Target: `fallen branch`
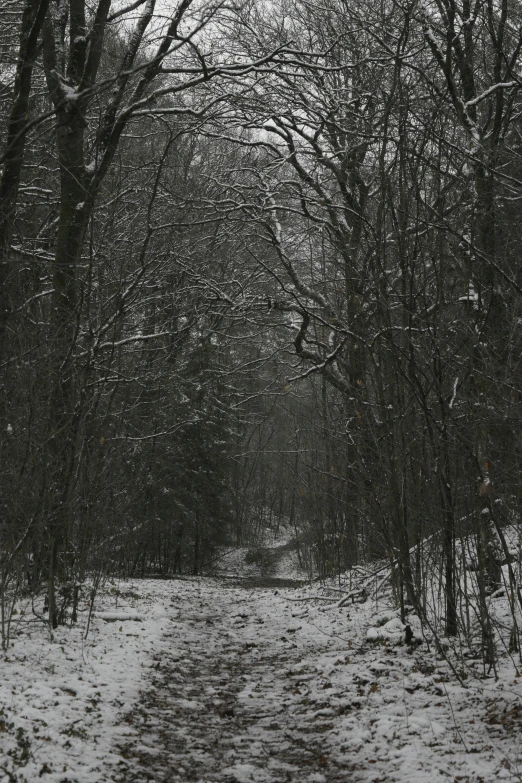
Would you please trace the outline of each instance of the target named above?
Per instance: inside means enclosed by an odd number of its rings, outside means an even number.
[[[102,613],[96,613],[96,617],[106,622],[127,621],[142,621],[143,618],[137,613],[104,612]]]
[[[294,598],[285,597],[287,601],[292,602],[303,602],[316,600],[336,603],[339,600],[336,598],[332,598],[316,595],[312,596],[294,599]]]

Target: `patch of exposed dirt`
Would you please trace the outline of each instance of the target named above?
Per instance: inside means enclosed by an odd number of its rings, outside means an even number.
[[[306,584],[306,581],[289,579],[267,575],[263,576],[259,576],[237,577],[236,576],[220,577],[224,580],[231,586],[242,587],[248,589],[258,588],[259,589],[283,589],[287,588],[294,589],[302,587]]]

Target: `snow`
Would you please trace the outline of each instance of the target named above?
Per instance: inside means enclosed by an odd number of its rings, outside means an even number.
[[[67,103],[72,104],[76,102],[79,98],[79,94],[77,90],[72,86],[62,79],[60,79],[60,88],[62,95],[63,100]]]
[[[367,641],[386,640],[399,644],[403,643],[404,639],[404,633],[406,626],[401,622],[399,618],[393,618],[378,627],[371,626],[368,630],[366,635]]]
[[[478,306],[479,296],[475,289],[472,281],[470,280],[468,284],[468,292],[466,295],[459,297],[458,301],[465,303],[472,303],[475,310]]]
[[[499,649],[498,677],[485,676],[478,661],[459,662],[460,683],[433,643],[408,646],[403,642],[405,628],[387,590],[358,603],[338,607],[339,589],[348,591],[352,584],[307,584],[298,569],[295,549],[277,539],[263,544],[273,555],[267,567],[244,563],[247,549],[231,551],[221,559],[215,576],[108,583],[97,598],[87,639],[83,639],[89,606],[85,606],[78,626],[59,628],[52,642],[44,625],[32,615],[29,602],[17,606],[12,646],[3,655],[0,689],[0,781],[21,783],[40,779],[54,783],[92,783],[154,780],[172,783],[279,783],[283,780],[316,783],[377,781],[411,783],[520,781],[522,720],[522,682],[516,661]],[[507,598],[497,593],[490,600],[496,619],[508,626]],[[421,637],[418,621],[411,615],[408,619],[417,640]],[[278,584],[296,577],[302,578],[292,587]]]
[[[97,612],[96,615],[99,619],[109,622],[132,620],[137,621],[142,621],[142,617],[140,613],[132,612]]]
[[[48,629],[33,615],[30,601],[20,603],[14,619],[11,645],[2,656],[0,687],[0,782],[39,780],[40,773],[44,781],[75,781],[82,783],[108,780],[109,771],[121,760],[114,744],[127,733],[122,722],[125,713],[137,700],[151,662],[151,654],[163,647],[162,635],[167,625],[167,604],[172,588],[172,582],[144,581],[109,584],[96,601],[96,607],[108,609],[118,607],[118,612],[94,612],[88,635],[84,640],[89,606],[83,606],[78,626],[58,628],[51,642]],[[102,622],[112,615],[139,618],[132,608],[139,604],[142,622],[133,625]]]

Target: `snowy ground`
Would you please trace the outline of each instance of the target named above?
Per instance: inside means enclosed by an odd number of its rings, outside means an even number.
[[[294,552],[275,544],[271,564],[249,565],[235,580],[231,569],[244,561],[245,552],[224,557],[218,577],[159,582],[151,580],[110,586],[98,600],[96,615],[86,641],[81,642],[81,627],[60,630],[53,644],[44,638],[44,630],[32,620],[27,606],[3,662],[0,686],[0,782],[45,780],[66,783],[140,783],[147,780],[177,783],[327,783],[359,781],[412,783],[522,781],[522,684],[514,663],[507,656],[501,659],[498,679],[486,678],[468,661],[460,683],[433,650],[367,640],[367,632],[394,614],[371,600],[343,607],[308,600],[318,587],[281,587],[281,580],[296,574]],[[124,615],[142,618],[106,621]]]
[[[147,689],[152,656],[164,647],[163,635],[169,626],[171,614],[169,603],[176,583],[150,580],[108,584],[97,598],[88,636],[84,640],[89,606],[83,605],[78,626],[59,628],[52,643],[42,620],[36,617],[30,601],[19,603],[13,625],[11,645],[5,654],[0,652],[0,779],[3,783],[30,783],[37,780],[86,783],[110,780],[111,770],[121,759],[115,743],[125,734],[123,718],[140,697],[141,689]],[[133,619],[112,621],[111,617],[141,617],[140,621]]]

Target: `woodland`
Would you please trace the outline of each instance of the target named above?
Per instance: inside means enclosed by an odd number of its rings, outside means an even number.
[[[520,649],[515,607],[521,606],[518,524],[521,495],[522,199],[522,6],[514,0],[162,0],[0,0],[0,588],[3,644],[11,608],[20,594],[47,595],[45,616],[51,630],[76,619],[79,600],[108,575],[160,577],[205,573],[224,549],[249,545],[254,560],[260,529],[284,525],[291,528],[300,562],[312,579],[334,577],[377,559],[389,563],[397,605],[427,619],[428,586],[438,583],[442,601],[439,618],[448,637],[469,633],[471,603],[480,623],[482,656],[492,666],[495,655],[488,598],[506,580],[512,614],[510,649]]]

